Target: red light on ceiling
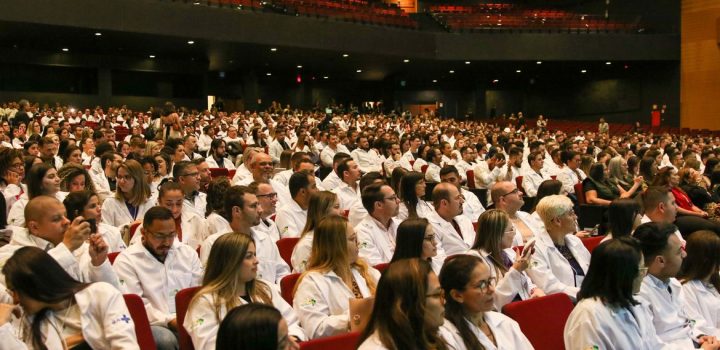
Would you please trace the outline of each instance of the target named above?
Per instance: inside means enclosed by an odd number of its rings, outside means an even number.
[[[302,83],[302,79],[301,75],[298,74],[296,78],[296,82],[298,83]]]

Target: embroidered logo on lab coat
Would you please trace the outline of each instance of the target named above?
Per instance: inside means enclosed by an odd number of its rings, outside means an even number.
[[[308,298],[304,303],[303,301],[302,306],[315,306],[317,302],[316,299],[312,298]]]
[[[132,319],[125,314],[122,314],[122,316],[118,318],[111,321],[111,324],[114,324],[123,322],[127,324],[129,324]]]

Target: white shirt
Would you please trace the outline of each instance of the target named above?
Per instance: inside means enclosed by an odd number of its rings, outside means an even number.
[[[356,148],[350,154],[355,162],[357,163],[362,173],[367,173],[372,171],[379,172],[381,171],[381,166],[382,162],[380,157],[374,149],[366,151],[360,148]]]
[[[412,165],[412,170],[418,172],[422,172],[422,166],[429,164],[425,160],[421,158],[417,158],[413,164]]]
[[[690,319],[697,320],[702,320],[707,327],[714,327],[716,330],[720,325],[720,294],[716,288],[710,284],[706,284],[699,280],[692,280],[682,284],[683,303],[682,308],[686,313]],[[718,331],[709,335],[718,336]]]
[[[293,200],[278,208],[275,221],[281,238],[290,237],[299,237],[307,221],[307,210],[303,209]]]
[[[217,163],[216,159],[211,156],[209,156],[205,158],[206,163],[207,163],[209,168],[220,168],[219,164]],[[235,169],[235,166],[230,159],[223,157],[225,158],[222,158],[223,167],[229,170]]]
[[[681,284],[674,278],[670,278],[667,283],[662,281],[649,273],[643,280],[638,297],[648,304],[653,324],[660,339],[665,342],[681,345],[693,346],[692,341],[703,334],[714,335],[718,333],[714,326],[708,327],[702,319],[695,320],[691,320],[684,309],[684,297]]]
[[[280,161],[281,155],[284,149],[280,143],[276,138],[275,140],[274,140],[270,143],[269,148],[269,154],[271,157],[272,161],[276,164],[280,163]],[[286,138],[285,142],[288,147],[289,150],[289,141]]]
[[[125,293],[140,295],[144,302],[148,317],[151,325],[167,327],[167,323],[176,318],[175,295],[183,289],[200,285],[204,270],[194,249],[175,240],[168,252],[164,264],[159,261],[141,244],[132,245],[118,255],[113,266],[120,280],[121,290]]]
[[[24,211],[29,201],[28,193],[26,192],[19,196],[19,198],[11,207],[8,213],[7,220],[8,226],[25,227],[25,215]],[[55,194],[55,198],[62,203],[68,194],[68,192],[59,191]]]
[[[693,349],[692,343],[689,347],[676,346],[664,343],[657,335],[648,306],[642,303],[631,307],[631,311],[624,308],[613,308],[594,298],[588,298],[580,301],[574,308],[565,324],[564,333],[565,349],[591,349],[594,345],[598,349],[635,349],[639,350],[672,349]]]
[[[428,182],[439,182],[441,181],[440,176],[440,172],[441,168],[433,162],[429,163],[424,175],[425,175],[425,180]]]
[[[197,301],[189,305],[183,324],[183,325],[188,332],[196,349],[215,349],[216,339],[220,324],[227,314],[227,310],[226,303],[222,302],[217,314],[215,309],[216,299],[216,295],[205,293],[195,299]],[[282,315],[288,325],[288,335],[297,337],[301,340],[306,340],[305,333],[299,325],[299,321],[295,312],[289,304],[281,297],[279,289],[275,284],[262,281],[256,281],[257,285],[262,282],[269,288],[272,304]],[[238,296],[238,305],[244,305],[248,302]],[[258,300],[255,302],[262,302]]]
[[[207,205],[207,194],[202,192],[198,192],[196,196],[194,196],[192,201],[186,198],[183,199],[183,209],[187,209],[191,211],[200,217],[204,219]]]
[[[462,181],[466,181],[467,179],[467,171],[473,169],[474,165],[469,163],[462,159],[458,160],[454,166],[455,166],[458,171]]]
[[[355,189],[351,188],[347,183],[341,182],[338,187],[336,187],[331,191],[338,196],[340,208],[342,211],[346,210],[350,210],[351,208],[356,202],[361,201],[359,188],[356,185]]]
[[[471,247],[475,240],[476,235],[472,223],[469,219],[462,215],[455,216],[453,219],[460,228],[461,234],[456,231],[452,223],[441,217],[435,212],[430,215],[427,218],[433,229],[438,245],[438,256],[448,256],[458,254],[464,254]]]
[[[229,223],[225,218],[214,212],[207,216],[208,230],[208,234],[211,235],[218,233],[227,233],[233,231]]]
[[[489,339],[485,333],[471,322],[466,320],[468,326],[477,339],[485,349],[492,350],[513,350],[517,349],[530,350],[534,349],[532,345],[522,332],[518,323],[507,316],[497,312],[489,311],[484,313],[484,319],[491,330],[495,339],[497,346]],[[458,350],[467,350],[462,337],[454,324],[446,319],[440,330],[440,334],[447,343],[449,349]]]
[[[493,184],[501,179],[501,167],[495,167],[491,171],[486,161],[479,161],[473,168],[475,179],[475,187],[482,189],[487,189],[491,188]]]
[[[563,185],[563,189],[568,193],[572,194],[576,193],[574,188],[575,184],[580,183],[587,177],[582,170],[578,168],[576,169],[580,176],[579,180],[576,173],[566,165],[557,175],[557,180],[561,181]]]
[[[550,175],[542,169],[541,169],[539,173],[534,171],[533,169],[528,169],[530,170],[523,174],[523,179],[522,184],[524,192],[527,197],[536,197],[539,187],[543,181],[551,179]]]
[[[350,151],[342,144],[337,144],[335,151],[330,146],[324,147],[320,153],[320,158],[323,166],[328,167],[333,167],[333,159],[336,153],[344,153],[350,155]]]
[[[475,194],[461,187],[461,192],[464,198],[463,211],[462,215],[466,216],[473,223],[477,222],[480,216],[485,210],[485,209]]]
[[[341,334],[346,333],[349,325],[349,299],[355,297],[352,291],[335,272],[324,272],[312,271],[306,273],[298,285],[293,302],[293,306],[309,339]],[[359,271],[353,268],[352,274],[363,298],[371,297],[372,295],[367,281],[363,279]],[[371,283],[376,285],[380,277],[380,273],[373,268],[369,267],[367,272],[372,279]]]
[[[73,319],[68,321],[79,324],[82,333],[82,337],[89,347],[96,349],[140,349],[138,345],[135,330],[135,325],[131,317],[122,295],[116,288],[106,283],[98,282],[90,285],[74,294],[74,298],[79,314],[79,320]],[[41,331],[43,335],[44,343],[48,349],[62,349],[64,341],[58,331],[58,319],[64,315],[70,315],[64,310],[50,311],[46,319],[41,326]],[[0,329],[0,349],[25,349],[32,348],[32,344],[25,344],[16,336],[16,332],[11,323],[6,323]]]
[[[231,181],[232,184],[236,184],[248,178],[252,179],[253,177],[252,173],[250,172],[245,163],[244,163],[242,164],[241,164],[237,167],[236,172]]]
[[[373,217],[369,215],[354,228],[357,235],[359,250],[359,256],[364,258],[371,265],[390,262],[395,251],[397,228],[401,221],[391,218],[387,228]]]
[[[433,213],[435,213],[435,209],[431,204],[426,201],[419,199],[416,208],[416,213],[419,218],[426,218]],[[402,222],[409,217],[409,212],[405,203],[401,202],[399,209],[399,213],[395,218]]]
[[[108,253],[115,252],[119,252],[126,249],[126,245],[122,238],[121,233],[119,229],[113,226],[101,222],[97,225],[98,227],[98,233],[102,236],[104,241],[108,244],[109,249]]]
[[[139,206],[138,205],[136,215],[133,217],[124,201],[111,196],[103,202],[102,209],[102,216],[103,222],[116,227],[120,227],[132,224],[135,220],[143,220],[145,212],[151,208],[155,203],[150,199],[147,200]]]
[[[279,232],[275,221],[268,217],[265,218],[261,219],[260,223],[252,228],[254,230],[258,230],[263,232],[269,236],[275,244],[280,239]]]
[[[293,249],[291,257],[291,262],[293,270],[293,273],[301,273],[305,271],[307,263],[311,254],[314,233],[312,230],[307,232],[304,236],[302,236]]]
[[[189,246],[193,249],[197,249],[209,235],[207,221],[186,208],[182,209],[180,226],[182,231],[182,238],[181,242]],[[140,230],[143,226],[142,222],[130,242],[131,245],[137,244],[141,244],[142,240],[142,235],[140,234]]]
[[[576,274],[569,263],[555,246],[547,231],[543,233],[536,235],[536,239],[535,252],[532,259],[532,266],[527,271],[527,273],[535,284],[547,294],[558,293],[564,293],[575,299],[590,263],[590,254],[580,239],[571,234],[565,235],[565,243],[584,272],[582,276]]]
[[[674,233],[679,239],[683,248],[686,244],[686,240],[682,237],[682,235],[679,230],[680,229],[676,229],[676,230]],[[647,215],[643,215],[641,218],[641,224],[647,223],[652,221]]]

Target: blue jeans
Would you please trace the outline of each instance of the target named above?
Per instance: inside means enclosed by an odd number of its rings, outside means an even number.
[[[179,343],[177,334],[168,328],[160,326],[151,326],[152,334],[156,344],[157,350],[179,350]]]

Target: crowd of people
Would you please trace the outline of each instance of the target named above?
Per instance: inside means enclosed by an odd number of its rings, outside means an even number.
[[[141,296],[157,349],[179,349],[178,331],[185,329],[196,349],[298,349],[298,342],[360,331],[359,349],[533,349],[517,322],[501,313],[505,305],[561,292],[576,304],[564,328],[566,349],[669,349],[720,349],[720,178],[720,138],[631,132],[612,136],[604,119],[596,130],[554,131],[542,117],[532,124],[521,117],[495,122],[442,119],[427,115],[301,111],[274,103],[262,113],[179,109],[171,103],[142,112],[123,107],[75,109],[68,106],[42,106],[23,100],[0,106],[0,247],[0,349],[138,349],[134,323],[121,294]],[[599,232],[579,227],[577,214],[589,207],[604,213],[597,223],[606,237],[591,253],[582,240]],[[184,318],[177,319],[176,294],[197,286]],[[278,240],[298,238],[288,262],[279,254]],[[297,278],[291,300],[284,299],[280,284],[288,276]]]

